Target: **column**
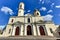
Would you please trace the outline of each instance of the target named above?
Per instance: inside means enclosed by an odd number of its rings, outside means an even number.
[[[36,36],[37,36],[36,27],[37,26],[33,25],[33,35]]]
[[[37,26],[38,36],[40,36],[40,33],[39,26]]]
[[[12,36],[15,36],[15,33],[16,27],[13,28]]]
[[[21,25],[20,30],[21,28],[20,32],[20,36],[23,36],[23,25]]]
[[[27,36],[27,25],[25,25],[25,28],[24,32],[25,34],[23,35]]]

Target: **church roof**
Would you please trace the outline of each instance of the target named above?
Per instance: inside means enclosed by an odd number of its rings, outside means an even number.
[[[28,13],[26,14],[24,15],[26,16],[33,16],[29,13]]]

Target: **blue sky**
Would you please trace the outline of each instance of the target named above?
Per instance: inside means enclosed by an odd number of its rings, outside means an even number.
[[[8,23],[8,19],[9,21],[10,16],[17,16],[18,12],[18,7],[20,2],[24,2],[25,4],[25,14],[28,13],[34,14],[33,13],[34,9],[36,9],[36,8],[41,12],[41,16],[43,16],[48,15],[48,14],[53,16],[52,20],[53,20],[54,23],[60,25],[60,0],[0,0],[0,27],[4,28],[4,25],[5,27]],[[6,9],[6,10],[5,11],[5,9]]]

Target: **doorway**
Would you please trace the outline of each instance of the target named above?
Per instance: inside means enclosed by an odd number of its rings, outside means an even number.
[[[45,35],[44,29],[43,26],[41,26],[39,27],[40,33],[41,35]]]
[[[58,32],[59,34],[60,37],[60,32]]]
[[[19,34],[19,27],[16,27],[15,34],[16,35],[18,36]]]
[[[31,26],[29,24],[27,27],[27,35],[32,35],[32,33]]]

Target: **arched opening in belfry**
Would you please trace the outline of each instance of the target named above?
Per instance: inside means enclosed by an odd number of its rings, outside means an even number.
[[[27,27],[27,35],[32,35],[32,33],[31,26],[29,24]]]
[[[40,33],[41,35],[45,35],[44,29],[43,26],[41,26],[39,27]]]
[[[19,27],[16,27],[15,34],[16,35],[18,36],[19,34]]]

